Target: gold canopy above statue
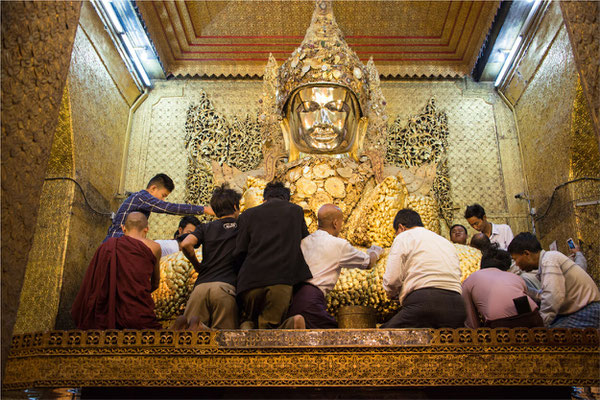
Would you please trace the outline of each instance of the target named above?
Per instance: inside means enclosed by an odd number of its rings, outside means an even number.
[[[303,38],[313,10],[311,1],[271,0],[252,1],[236,0],[226,1],[200,0],[188,1],[162,0],[137,2],[137,6],[167,75],[213,77],[254,77],[262,75],[266,57],[271,51],[281,65]],[[334,3],[336,19],[345,34],[350,47],[354,48],[364,63],[373,55],[383,77],[428,77],[459,78],[470,74],[499,7],[501,1],[445,1],[435,0],[401,1],[377,0],[363,1],[343,0]]]

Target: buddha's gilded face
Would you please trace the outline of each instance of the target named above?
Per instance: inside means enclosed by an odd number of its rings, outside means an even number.
[[[294,94],[287,109],[290,128],[291,137],[299,151],[306,153],[336,154],[348,152],[356,139],[358,123],[360,116],[359,107],[353,94],[347,88],[331,85],[333,86],[314,86],[301,89]]]

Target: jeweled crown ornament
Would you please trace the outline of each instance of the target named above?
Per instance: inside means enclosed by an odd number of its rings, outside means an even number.
[[[385,101],[380,88],[379,75],[371,58],[365,66],[346,42],[333,14],[332,0],[317,0],[311,23],[301,44],[279,69],[272,55],[265,71],[260,117],[263,122],[263,153],[265,157],[266,176],[272,178],[276,161],[283,158],[293,162],[303,155],[314,154],[336,155],[346,153],[356,160],[363,154],[371,160],[377,181],[381,181],[385,149],[384,138],[386,130]],[[274,119],[280,121],[276,129]]]
[[[368,73],[365,67],[356,54],[347,44],[333,14],[332,0],[317,0],[311,23],[301,44],[292,54],[290,58],[280,67],[278,74],[278,88],[277,103],[279,114],[283,113],[283,108],[293,93],[302,87],[318,84],[336,84],[347,88],[353,92],[361,107],[361,114],[365,110],[368,100]]]

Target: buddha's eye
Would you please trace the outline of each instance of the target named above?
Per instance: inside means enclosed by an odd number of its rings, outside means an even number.
[[[303,109],[300,111],[309,112],[313,112],[318,111],[320,107],[318,103],[314,102],[303,102],[302,105],[303,105]]]
[[[338,112],[342,112],[347,111],[347,104],[342,101],[333,101],[328,103],[327,102],[326,108],[330,111]]]

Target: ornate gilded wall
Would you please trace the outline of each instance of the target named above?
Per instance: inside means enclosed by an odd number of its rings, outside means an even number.
[[[578,81],[578,74],[571,45],[564,25],[559,21],[558,29],[547,38],[549,45],[544,54],[531,58],[526,55],[522,61],[526,68],[535,72],[522,89],[515,107],[521,135],[521,142],[529,193],[533,197],[538,214],[537,220],[538,236],[546,249],[556,239],[559,251],[567,253],[566,239],[572,237],[583,241],[583,249],[590,265],[589,273],[599,281],[598,260],[599,205],[578,205],[583,202],[597,200],[600,196],[600,183],[592,181],[580,181],[565,185],[555,191],[556,187],[568,181],[585,176],[600,177],[600,168],[598,162],[598,144],[594,137],[592,120]],[[547,35],[549,30],[541,30]],[[574,165],[572,160],[579,160]]]
[[[115,198],[118,188],[130,105],[133,101],[130,77],[119,75],[118,62],[100,50],[105,33],[97,28],[98,17],[90,12],[91,4],[87,3],[82,9],[82,15],[75,40],[71,65],[69,71],[69,89],[71,100],[74,149],[75,177],[82,187],[91,206],[98,211],[110,213],[118,208],[119,203]],[[74,195],[71,215],[68,229],[69,233],[63,272],[59,311],[56,323],[58,329],[74,328],[70,316],[70,309],[88,264],[97,248],[104,238],[110,222],[110,216],[97,214],[86,205],[81,193],[78,189]],[[62,185],[72,185],[69,181]]]
[[[81,8],[81,16],[76,33],[60,117],[60,124],[56,132],[46,178],[66,177],[75,179],[81,186],[89,203],[87,206],[80,189],[71,180],[54,180],[45,182],[40,205],[40,215],[21,296],[23,303],[19,309],[17,331],[25,332],[74,327],[70,317],[70,309],[88,264],[96,249],[103,239],[110,221],[110,212],[118,206],[115,196],[118,190],[130,106],[140,94],[91,4],[87,1]]]
[[[448,163],[450,172],[455,222],[465,223],[462,214],[466,205],[475,202],[481,202],[492,220],[503,223],[509,222],[515,230],[527,229],[527,216],[524,204],[514,199],[514,194],[524,191],[516,134],[510,111],[487,84],[478,84],[467,80],[411,81],[382,81],[382,89],[387,100],[387,111],[389,124],[399,116],[405,125],[410,118],[421,113],[430,98],[435,97],[437,110],[448,115],[449,135]],[[262,87],[262,81],[234,80],[173,80],[158,83],[135,114],[129,149],[125,190],[134,191],[144,187],[149,179],[158,172],[164,172],[173,177],[176,187],[167,200],[175,202],[184,202],[187,165],[187,156],[184,144],[186,113],[190,104],[197,104],[201,91],[206,92],[217,113],[230,119],[234,116],[256,118]],[[150,236],[154,238],[171,237],[179,217],[155,214],[150,219]]]
[[[582,81],[583,90],[591,111],[592,120],[595,126],[598,141],[600,144],[600,69],[597,62],[600,58],[600,3],[597,1],[561,1],[560,5],[573,50],[575,59]]]
[[[166,200],[173,202],[184,202],[188,163],[187,153],[184,144],[186,116],[190,104],[197,104],[200,100],[200,91],[203,90],[207,93],[217,112],[230,119],[234,116],[243,117],[249,115],[256,118],[258,110],[258,100],[261,95],[262,81],[254,80],[216,80],[210,81],[188,80],[159,81],[144,102],[134,114],[125,181],[125,190],[132,192],[145,188],[148,181],[156,174],[162,172],[167,173],[174,181],[176,187]],[[157,214],[151,214],[149,238],[171,238],[181,217]]]
[[[16,317],[25,270],[33,239],[42,188],[53,136],[58,120],[58,113],[71,55],[72,45],[80,9],[80,3],[63,1],[49,2],[2,2],[2,67],[1,71],[2,111],[2,261],[2,369]]]

